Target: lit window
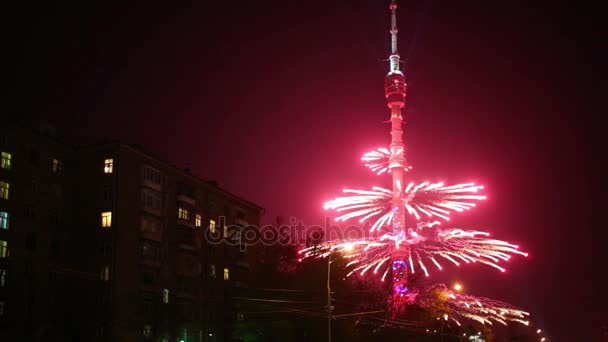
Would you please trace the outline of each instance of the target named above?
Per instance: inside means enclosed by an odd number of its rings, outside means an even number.
[[[225,224],[223,228],[223,234],[225,235],[223,235],[225,239],[228,238],[228,228]]]
[[[8,199],[9,198],[9,194],[10,184],[6,182],[2,181],[0,181],[0,198],[4,199]]]
[[[228,268],[224,268],[224,271],[223,276],[224,280],[229,280],[230,276],[229,274],[229,270]]]
[[[178,210],[178,218],[184,220],[189,221],[190,213],[188,209],[181,207],[179,207]]]
[[[196,227],[200,227],[202,223],[202,218],[200,214],[196,214],[195,219],[195,225]]]
[[[8,170],[12,169],[11,168],[11,162],[12,156],[11,154],[6,152],[2,152],[1,155],[1,157],[0,168]]]
[[[105,159],[104,162],[104,173],[109,174],[113,173],[113,159]]]
[[[53,173],[57,174],[61,174],[61,173],[63,169],[63,164],[60,160],[56,159],[53,159],[52,168]]]
[[[104,227],[111,227],[112,221],[112,212],[102,212],[101,215],[101,226]]]
[[[165,288],[162,293],[163,297],[162,300],[163,298],[163,303],[167,304],[168,302],[169,304],[169,290]]]
[[[105,281],[103,282],[107,282],[109,281],[109,277],[110,271],[109,266],[103,266],[100,272],[100,280]]]
[[[214,264],[211,264],[210,267],[210,277],[213,279],[217,278],[216,277],[216,269]]]
[[[216,221],[214,220],[210,220],[209,223],[209,228],[211,233],[216,233]]]
[[[0,211],[0,229],[9,229],[9,213],[4,211]]]
[[[3,240],[0,240],[0,258],[5,258],[9,256],[8,244],[7,241]]]
[[[0,288],[5,286],[6,282],[6,278],[7,270],[3,268],[1,268],[0,271]]]

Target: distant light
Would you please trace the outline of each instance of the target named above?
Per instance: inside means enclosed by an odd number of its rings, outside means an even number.
[[[455,283],[453,287],[455,291],[460,291],[458,292],[462,291],[463,287],[460,283]]]
[[[541,332],[541,329],[539,329],[535,332],[538,334],[542,333]]]
[[[345,243],[343,247],[345,251],[352,251],[353,249],[353,244],[351,243]]]
[[[541,342],[545,341],[545,337],[542,337],[544,338],[541,338],[540,342],[541,340]]]
[[[211,333],[209,333],[209,336],[213,336],[213,334]]]

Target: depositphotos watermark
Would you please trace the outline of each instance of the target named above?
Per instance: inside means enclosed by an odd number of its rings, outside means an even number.
[[[207,226],[204,230],[204,238],[210,244],[226,244],[239,247],[243,251],[249,246],[260,244],[268,246],[273,245],[305,245],[319,243],[323,241],[336,240],[344,241],[371,237],[370,229],[371,225],[367,223],[359,225],[338,226],[331,218],[325,216],[323,225],[305,225],[302,220],[291,217],[288,224],[258,226],[254,225],[241,225],[237,224],[227,225],[225,216],[220,216],[216,226]]]

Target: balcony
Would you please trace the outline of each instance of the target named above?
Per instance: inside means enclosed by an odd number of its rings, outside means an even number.
[[[189,195],[183,194],[178,194],[176,198],[177,198],[177,200],[188,204],[194,207],[196,202],[194,198]]]

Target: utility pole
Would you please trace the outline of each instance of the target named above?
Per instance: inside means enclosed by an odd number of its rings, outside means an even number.
[[[328,258],[327,271],[327,310],[328,314],[327,316],[328,342],[331,342],[331,314],[332,310],[331,303],[331,284],[330,280],[331,268],[331,257],[332,255],[330,251]]]

